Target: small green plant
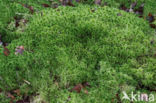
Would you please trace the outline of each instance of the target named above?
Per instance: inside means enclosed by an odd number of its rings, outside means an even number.
[[[71,103],[105,103],[118,102],[121,95],[122,90],[127,90],[131,92],[130,90],[145,90],[150,91],[155,90],[156,81],[156,69],[155,65],[156,61],[154,55],[155,51],[154,47],[156,46],[155,41],[151,45],[151,40],[153,40],[155,31],[149,27],[149,25],[145,20],[141,19],[136,16],[114,8],[83,5],[79,5],[78,7],[60,7],[56,9],[48,8],[36,13],[29,19],[29,23],[24,27],[24,31],[19,30],[21,27],[11,32],[6,31],[5,41],[9,41],[11,43],[7,47],[11,53],[7,56],[0,54],[0,88],[5,91],[13,90],[17,88],[21,88],[23,94],[39,94],[39,98],[48,103],[54,103],[58,102],[63,103],[67,101]],[[74,85],[85,82],[89,82],[90,86],[85,88],[89,91],[88,95],[81,91],[80,93],[70,92],[70,90]],[[23,54],[15,55],[15,48],[20,45],[24,46]],[[8,100],[0,93],[0,99],[3,101]],[[3,48],[1,48],[0,53],[3,52]],[[121,16],[116,15],[120,12]]]

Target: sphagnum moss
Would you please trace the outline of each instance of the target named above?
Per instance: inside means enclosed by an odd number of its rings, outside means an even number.
[[[0,54],[0,75],[2,79],[0,82],[0,88],[7,90],[6,87],[9,89],[21,88],[24,92],[27,88],[31,88],[30,92],[39,93],[42,99],[50,103],[63,102],[67,101],[68,97],[71,97],[70,102],[73,103],[110,103],[113,99],[114,103],[118,101],[115,95],[122,92],[121,90],[127,90],[125,89],[121,89],[122,86],[129,89],[129,93],[138,89],[146,90],[147,88],[151,90],[155,89],[156,81],[156,65],[156,59],[152,56],[155,44],[150,45],[150,41],[154,36],[154,32],[144,20],[132,15],[119,10],[106,7],[97,7],[81,6],[81,5],[75,8],[71,7],[62,7],[52,10],[50,9],[42,11],[43,15],[36,13],[30,21],[25,31],[21,32],[18,31],[14,34],[18,35],[18,39],[14,39],[8,47],[11,53],[6,57]],[[68,90],[78,83],[86,82],[90,82],[91,88],[88,88],[89,94],[70,92]],[[23,55],[16,55],[14,54],[16,46],[18,46],[22,44],[25,48]],[[25,83],[23,80],[29,81],[31,86]],[[91,12],[93,8],[96,8],[95,12]],[[117,16],[118,12],[122,14],[121,16]],[[139,88],[141,86],[144,88]]]

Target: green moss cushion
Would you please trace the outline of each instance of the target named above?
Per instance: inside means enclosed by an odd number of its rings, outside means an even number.
[[[9,56],[0,55],[0,75],[2,79],[0,82],[0,88],[6,89],[7,86],[12,89],[17,88],[25,89],[29,87],[31,91],[38,92],[44,100],[49,101],[49,103],[56,103],[56,101],[62,103],[67,100],[70,95],[71,97],[71,103],[109,103],[112,99],[117,102],[116,95],[120,90],[121,93],[121,86],[123,86],[129,90],[142,89],[155,89],[156,81],[156,61],[154,57],[155,47],[155,43],[151,45],[151,41],[154,37],[154,32],[144,20],[137,17],[132,14],[128,14],[128,13],[107,7],[99,7],[79,6],[77,7],[60,7],[54,10],[48,9],[35,14],[30,20],[24,32],[18,31],[11,35],[15,35],[8,48],[11,52]],[[89,82],[92,88],[87,88],[89,93],[88,95],[84,94],[83,92],[79,94],[74,92],[69,92],[68,90],[77,84],[84,82]],[[25,46],[25,50],[22,55],[15,55],[15,47],[21,45]],[[27,85],[23,80],[29,81],[31,86]],[[122,16],[117,16],[119,12]],[[58,85],[55,85],[57,81]],[[50,98],[52,99],[45,99]]]

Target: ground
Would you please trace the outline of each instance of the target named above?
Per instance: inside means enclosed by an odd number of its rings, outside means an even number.
[[[153,95],[156,100],[156,45],[155,30],[149,24],[148,17],[152,17],[155,13],[156,7],[155,0],[150,0],[145,2],[144,12],[141,19],[137,14],[132,12],[130,13],[119,9],[122,3],[127,7],[132,3],[121,0],[113,0],[115,1],[106,0],[107,4],[108,5],[104,6],[104,1],[102,6],[93,5],[91,0],[88,2],[78,3],[74,2],[74,6],[60,6],[56,8],[54,6],[45,8],[45,4],[50,5],[48,1],[46,3],[44,0],[38,1],[31,1],[27,2],[23,0],[19,0],[19,2],[13,2],[1,0],[0,3],[1,7],[0,11],[5,15],[0,15],[0,33],[2,37],[0,39],[3,44],[0,48],[0,80],[0,99],[1,103],[6,103],[13,102],[19,103],[36,101],[36,103],[67,103],[65,102],[74,103],[128,103],[131,101],[122,99],[124,91],[130,96],[133,91],[137,95],[139,91],[141,96],[141,94],[146,93],[150,96]],[[137,9],[143,0],[138,2]],[[137,103],[145,103],[137,99]],[[22,4],[29,4],[26,6]],[[59,2],[55,1],[54,4]]]

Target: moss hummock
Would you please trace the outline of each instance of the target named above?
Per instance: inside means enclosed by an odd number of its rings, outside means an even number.
[[[7,90],[11,90],[19,87],[23,92],[34,93],[39,93],[41,99],[50,103],[56,103],[56,101],[62,103],[66,101],[71,96],[70,103],[109,103],[112,101],[117,102],[116,94],[122,92],[122,90],[129,90],[126,92],[131,93],[131,91],[148,91],[155,89],[156,81],[156,61],[154,56],[156,43],[150,44],[154,37],[154,30],[150,28],[148,23],[134,15],[115,9],[115,8],[78,5],[78,7],[60,7],[56,9],[48,9],[38,12],[32,16],[24,30],[24,32],[19,29],[12,33],[8,38],[12,38],[11,42],[7,48],[11,51],[9,56],[0,55],[0,80],[0,88]],[[75,84],[87,82],[92,86],[86,90],[90,93],[87,95],[82,92],[81,93],[69,92],[69,91]],[[15,55],[15,47],[23,45],[25,49],[22,55]],[[29,80],[30,84],[24,83]],[[121,16],[117,16],[120,12]]]

